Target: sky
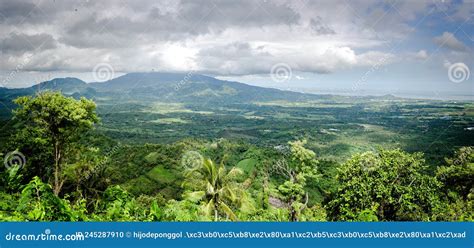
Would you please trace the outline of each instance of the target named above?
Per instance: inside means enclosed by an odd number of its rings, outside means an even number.
[[[0,87],[16,88],[29,86],[58,77],[77,77],[87,82],[103,81],[131,72],[167,71],[172,72],[198,73],[260,86],[311,92],[329,92],[354,94],[376,92],[387,94],[399,94],[406,93],[437,96],[463,95],[474,100],[474,42],[474,0],[411,0],[407,1],[343,0],[339,1],[295,0],[291,1],[275,0],[178,1],[174,0],[97,1],[87,0],[66,1],[56,0],[0,0]]]

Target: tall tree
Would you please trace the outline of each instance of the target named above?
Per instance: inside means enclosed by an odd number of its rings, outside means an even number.
[[[43,139],[44,142],[48,143],[54,155],[53,176],[53,190],[55,196],[59,194],[64,182],[62,175],[63,169],[63,159],[67,150],[72,148],[72,143],[87,131],[93,127],[99,120],[95,112],[96,106],[94,102],[83,98],[76,100],[71,97],[64,97],[61,93],[48,91],[39,93],[35,96],[27,96],[19,97],[13,101],[20,106],[14,112],[14,117],[22,122],[25,129],[34,131],[29,133],[39,134],[41,137],[29,137],[33,139]]]
[[[286,177],[287,179],[283,184],[278,187],[279,192],[282,194],[286,201],[289,209],[289,217],[290,221],[298,221],[299,215],[307,206],[309,197],[307,192],[305,190],[307,179],[317,179],[319,176],[317,169],[318,161],[314,152],[304,147],[306,140],[290,142],[289,141],[290,149],[289,159],[278,161],[274,166],[274,171]]]

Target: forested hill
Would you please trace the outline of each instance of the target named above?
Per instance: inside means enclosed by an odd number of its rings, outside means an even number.
[[[289,101],[302,100],[319,99],[324,96],[285,91],[248,85],[243,83],[221,80],[211,77],[198,74],[152,72],[148,73],[131,73],[103,82],[88,83],[76,78],[58,78],[38,84],[28,88],[18,89],[8,89],[4,88],[0,89],[0,98],[2,99],[18,97],[18,95],[33,94],[36,92],[46,90],[57,90],[67,95],[85,96],[90,98],[112,96],[116,98],[131,100],[156,100],[174,102],[192,102],[197,103],[201,102],[212,103],[245,103],[253,101],[262,101],[285,100]]]

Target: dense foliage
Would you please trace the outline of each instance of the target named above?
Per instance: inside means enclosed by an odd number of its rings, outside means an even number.
[[[439,166],[431,164],[422,153],[411,153],[398,149],[379,148],[366,152],[356,152],[347,160],[325,158],[304,139],[288,140],[284,145],[274,146],[255,144],[237,139],[185,139],[165,144],[127,144],[96,130],[99,119],[92,100],[68,98],[57,92],[44,92],[32,97],[17,98],[11,134],[1,147],[5,164],[0,173],[0,219],[4,221],[214,221],[385,221],[408,220],[431,221],[472,221],[474,217],[473,209],[474,193],[474,147],[463,147],[443,161],[438,161]],[[12,154],[22,154],[26,159],[18,160],[11,159]]]
[[[341,166],[337,178],[339,187],[334,194],[334,198],[328,205],[331,218],[337,220],[431,220],[432,213],[439,201],[439,192],[441,185],[435,178],[424,173],[426,168],[421,154],[410,154],[397,150],[381,150],[377,153],[369,152],[358,154]]]
[[[69,150],[74,149],[71,144],[98,121],[95,111],[95,103],[84,98],[77,101],[72,98],[64,97],[60,92],[42,92],[35,97],[27,96],[19,97],[14,102],[20,106],[14,112],[14,118],[18,119],[23,126],[19,133],[22,137],[50,148],[50,152],[53,156],[54,164],[52,170],[54,176],[52,180],[54,193],[58,196],[64,183],[63,175],[64,167],[64,158]],[[27,133],[29,137],[25,137],[24,133]]]

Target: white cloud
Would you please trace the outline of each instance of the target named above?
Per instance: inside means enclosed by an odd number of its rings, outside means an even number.
[[[140,0],[129,2],[105,1],[78,1],[73,4],[62,1],[25,1],[8,1],[0,6],[0,42],[2,46],[0,66],[3,70],[15,70],[18,64],[24,64],[23,71],[91,71],[96,64],[105,62],[111,64],[116,72],[149,71],[195,71],[219,75],[248,75],[267,74],[273,65],[279,63],[286,63],[295,71],[314,73],[335,73],[349,69],[385,65],[399,61],[401,55],[408,54],[410,59],[425,59],[429,56],[424,49],[414,54],[402,50],[392,51],[392,47],[400,41],[410,43],[409,34],[415,30],[413,23],[420,14],[427,14],[432,5],[432,1],[383,1],[367,0],[354,2],[350,1],[256,1],[250,0],[201,2],[193,0],[171,1],[157,1]],[[456,51],[469,49],[451,33],[446,32],[434,41]],[[36,45],[46,40],[45,46],[32,53]],[[24,22],[20,21],[30,13],[30,17]],[[24,63],[25,57],[30,55],[28,62]]]
[[[415,54],[415,58],[421,60],[425,60],[429,57],[427,51],[425,50],[421,50],[419,51]]]
[[[448,32],[444,32],[441,36],[435,37],[433,40],[437,45],[446,47],[456,51],[465,51],[468,49],[467,46],[457,39],[453,33]]]

